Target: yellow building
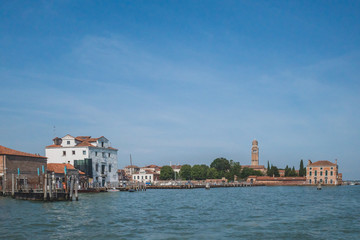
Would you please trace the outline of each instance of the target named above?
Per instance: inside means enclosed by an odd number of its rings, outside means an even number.
[[[306,168],[306,179],[308,184],[319,184],[319,183],[327,185],[340,185],[342,181],[342,175],[338,173],[338,169],[337,160],[333,163],[329,161],[323,160],[312,163],[310,159]]]

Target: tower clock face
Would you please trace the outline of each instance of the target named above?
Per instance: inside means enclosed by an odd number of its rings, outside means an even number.
[[[253,150],[253,153],[256,153],[257,151],[258,150]]]

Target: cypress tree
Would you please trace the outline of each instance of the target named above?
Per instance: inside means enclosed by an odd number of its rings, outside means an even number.
[[[302,177],[305,175],[305,171],[303,163],[303,161],[301,158],[299,172],[299,176]]]

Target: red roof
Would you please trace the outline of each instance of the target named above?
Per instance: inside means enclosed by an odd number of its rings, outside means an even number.
[[[0,155],[6,155],[23,156],[29,157],[40,158],[47,159],[47,157],[41,156],[36,154],[32,154],[19,151],[8,148],[5,147],[0,145]]]
[[[313,163],[307,165],[309,166],[336,166],[336,164],[326,160],[322,160],[320,161],[315,162]]]
[[[145,166],[145,168],[158,168],[158,166],[156,165],[147,165],[149,166]]]
[[[140,168],[138,166],[134,165],[127,165],[129,166],[124,167],[124,169],[127,168]]]
[[[66,166],[67,169],[75,169],[73,165],[69,164],[61,163],[48,163],[47,166],[47,170],[52,171],[56,173],[64,173],[64,167]]]
[[[76,145],[72,147],[97,147],[91,144],[91,143],[96,141],[101,138],[105,138],[106,137],[102,136],[98,138],[91,138],[91,136],[78,136],[74,138],[81,143],[79,143]],[[53,145],[46,146],[46,148],[53,148],[62,147],[61,145],[57,145],[53,144]],[[115,150],[117,151],[118,149],[112,147],[109,147],[106,149]],[[56,138],[52,139],[55,140]]]

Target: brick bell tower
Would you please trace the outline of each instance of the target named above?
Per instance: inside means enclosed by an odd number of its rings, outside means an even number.
[[[251,165],[254,166],[258,166],[259,164],[259,153],[258,142],[257,140],[253,140],[252,142],[251,159]]]

